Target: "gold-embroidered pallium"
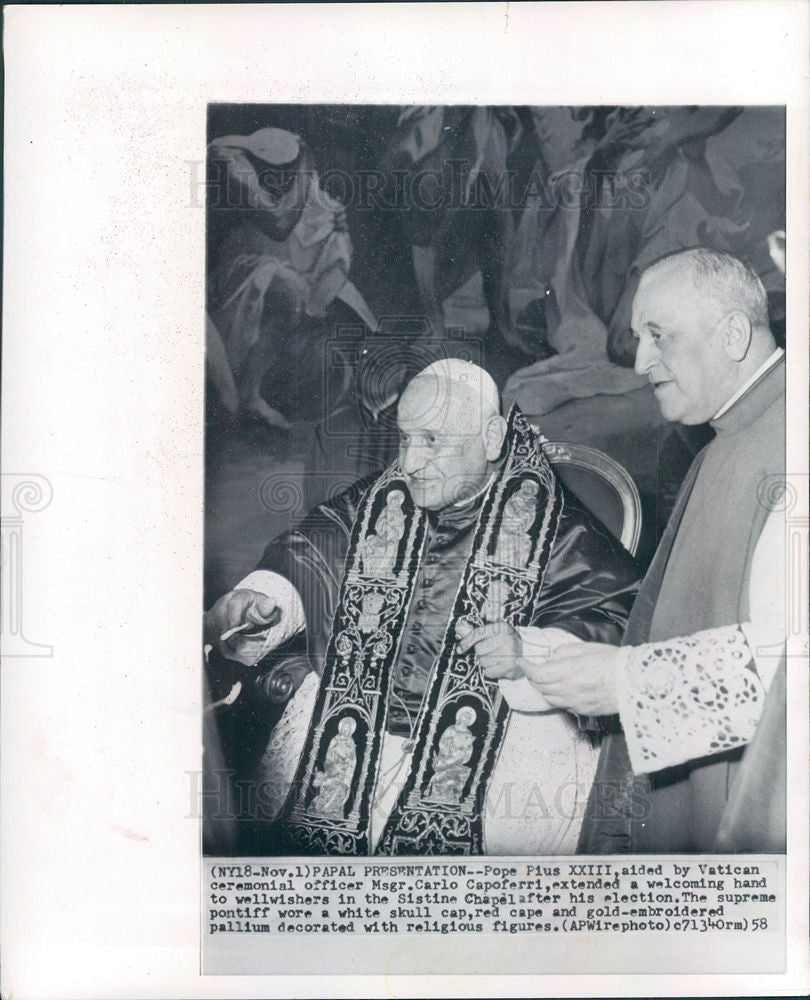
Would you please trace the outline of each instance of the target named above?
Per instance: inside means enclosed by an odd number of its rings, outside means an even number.
[[[542,451],[537,433],[514,406],[509,416],[504,463],[487,490],[439,656],[434,664],[414,731],[414,745],[409,774],[383,830],[376,853],[403,855],[481,854],[483,847],[483,804],[509,713],[497,682],[484,678],[473,650],[457,655],[457,631],[500,620],[518,626],[531,623],[563,506],[562,491]],[[392,676],[427,537],[427,514],[412,503],[402,471],[394,464],[374,482],[362,500],[354,526],[318,696],[296,776],[275,830],[290,854],[370,854],[369,821],[379,763]]]

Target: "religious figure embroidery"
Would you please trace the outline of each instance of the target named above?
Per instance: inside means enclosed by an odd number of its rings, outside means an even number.
[[[470,772],[469,762],[475,738],[469,727],[476,721],[476,712],[471,706],[463,706],[456,714],[455,723],[447,727],[439,739],[438,750],[433,763],[434,772],[425,795],[425,801],[456,804],[460,802],[461,794]]]
[[[398,549],[405,530],[405,516],[402,507],[405,497],[401,490],[392,490],[386,498],[386,504],[376,520],[374,532],[369,533],[362,543],[361,560],[363,576],[378,578],[393,578]]]
[[[345,805],[350,793],[357,760],[356,749],[353,734],[356,728],[356,720],[350,717],[343,717],[338,724],[338,731],[332,739],[327,749],[322,770],[317,771],[313,779],[313,785],[319,790],[312,804],[312,812],[324,816],[342,816]]]
[[[521,484],[519,490],[510,497],[504,505],[500,530],[494,558],[495,562],[519,568],[527,567],[531,549],[531,540],[530,531],[536,517],[539,488],[537,483],[532,479],[526,479]]]

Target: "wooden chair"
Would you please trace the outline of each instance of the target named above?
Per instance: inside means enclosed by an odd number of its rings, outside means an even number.
[[[611,532],[632,555],[636,554],[641,528],[641,503],[638,490],[631,476],[620,464],[603,452],[590,446],[561,442],[543,441],[543,449],[558,477]]]

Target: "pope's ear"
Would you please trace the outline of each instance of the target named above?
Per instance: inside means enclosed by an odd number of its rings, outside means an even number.
[[[507,428],[506,420],[501,416],[498,415],[490,417],[485,431],[484,440],[487,460],[491,462],[497,461],[500,457]]]
[[[734,362],[740,362],[744,360],[749,350],[752,334],[752,328],[750,320],[744,312],[734,311],[727,317],[725,329],[723,333],[724,340],[723,344],[725,352]]]

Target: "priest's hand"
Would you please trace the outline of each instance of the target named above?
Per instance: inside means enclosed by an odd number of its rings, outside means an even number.
[[[464,631],[464,626],[457,628],[457,633],[460,637],[457,646],[458,653],[463,654],[474,647],[476,656],[485,676],[489,679],[516,679],[524,675],[524,650],[523,641],[519,632],[515,627],[503,621],[499,621]]]
[[[565,709],[579,715],[602,716],[618,713],[618,704],[616,679],[619,648],[608,644],[596,643],[575,643],[561,646],[546,661],[528,660],[524,662],[524,671],[533,686],[537,688],[551,706]]]
[[[223,657],[253,666],[266,651],[265,647],[268,631],[281,619],[281,611],[274,600],[266,595],[250,589],[237,589],[224,594],[204,616],[204,642],[214,645]]]

